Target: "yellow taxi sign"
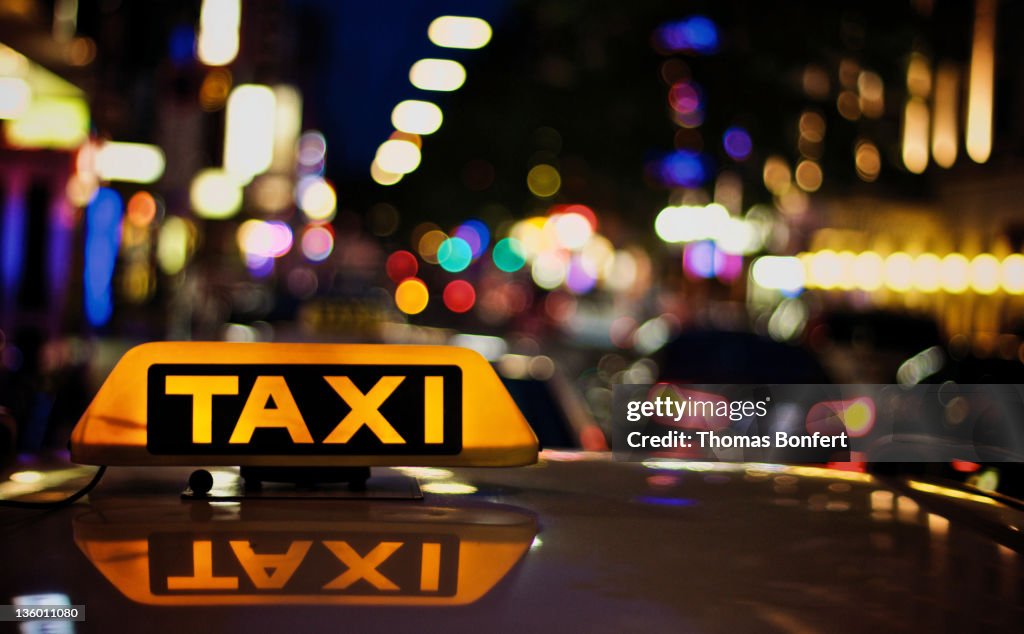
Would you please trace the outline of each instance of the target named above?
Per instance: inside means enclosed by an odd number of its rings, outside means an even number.
[[[476,352],[462,348],[439,346],[161,342],[140,345],[127,352],[110,374],[72,433],[71,454],[75,463],[111,465],[223,465],[299,467],[394,466],[519,466],[537,462],[537,438],[489,363]]]
[[[309,505],[297,516],[293,505],[283,520],[280,509],[262,502],[238,512],[215,508],[208,520],[193,520],[192,509],[179,506],[116,507],[91,509],[73,519],[74,539],[80,550],[105,578],[130,600],[147,605],[456,605],[470,604],[489,592],[527,552],[537,532],[536,517],[521,509],[499,505],[460,508],[388,505],[386,510],[330,504]]]

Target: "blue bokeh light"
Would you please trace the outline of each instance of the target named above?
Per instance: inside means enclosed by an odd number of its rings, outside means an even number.
[[[692,52],[702,54],[712,54],[718,51],[719,45],[719,35],[717,27],[713,21],[705,16],[696,15],[685,19],[663,24],[655,32],[656,43],[663,49],[670,52]]]
[[[744,161],[749,157],[752,150],[752,140],[748,133],[744,128],[738,126],[734,126],[727,129],[723,135],[723,147],[727,155],[731,158],[737,161]]]
[[[663,185],[674,187],[697,187],[702,185],[706,182],[711,171],[706,157],[699,153],[683,149],[669,153],[660,160],[656,168],[656,175]]]
[[[112,189],[104,187],[99,189],[86,209],[85,216],[85,248],[83,289],[86,319],[94,327],[104,326],[110,319],[113,311],[112,290],[112,281],[120,240],[123,211],[123,202],[121,196]]]

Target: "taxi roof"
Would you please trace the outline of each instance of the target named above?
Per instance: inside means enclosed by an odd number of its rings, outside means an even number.
[[[178,500],[183,469],[114,468],[87,501],[44,515],[0,509],[5,531],[0,553],[7,565],[0,587],[5,597],[55,591],[88,608],[84,631],[113,631],[132,623],[156,632],[189,630],[215,623],[219,631],[335,631],[340,623],[358,631],[636,631],[642,629],[698,631],[814,631],[915,630],[954,622],[978,624],[988,631],[1017,631],[1022,615],[1021,510],[934,483],[915,488],[910,480],[892,483],[861,473],[778,465],[614,462],[605,454],[548,451],[537,465],[518,469],[409,469],[424,486],[424,501],[254,501],[199,503]],[[421,559],[422,544],[467,539],[509,546],[504,564],[495,558],[490,586],[469,601],[441,606],[402,601],[337,603],[269,600],[288,589],[268,590],[266,600],[240,605],[198,601],[159,607],[144,600],[154,587],[150,577],[138,577],[132,590],[97,562],[94,548],[126,538],[153,554],[181,552],[175,544],[212,542],[215,574],[243,575],[229,558],[231,541],[250,543],[255,554],[284,553],[297,542],[350,542],[357,556],[369,559],[373,544],[401,542]],[[396,559],[377,568],[398,586],[421,584],[422,576],[403,574]],[[346,569],[321,550],[331,570],[309,569],[318,582]],[[142,561],[129,550],[120,553],[130,561]],[[365,579],[358,582],[366,593],[374,589]],[[229,469],[216,477],[235,477]]]

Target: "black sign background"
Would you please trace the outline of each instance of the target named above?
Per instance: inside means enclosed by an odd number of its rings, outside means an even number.
[[[147,421],[147,449],[154,455],[371,455],[458,454],[462,447],[462,370],[456,365],[360,365],[226,364],[158,364],[150,367],[148,375]],[[285,428],[257,428],[247,444],[232,444],[228,442],[255,381],[258,376],[283,376],[315,443],[295,444]],[[321,443],[352,409],[325,380],[323,376],[347,376],[362,393],[367,394],[383,375],[406,377],[377,410],[405,440],[405,444],[383,444],[365,424],[345,444],[325,444]],[[192,444],[193,399],[192,395],[166,395],[166,376],[239,376],[239,395],[214,395],[212,402],[212,443]],[[443,443],[429,444],[424,443],[424,378],[428,376],[443,376]]]

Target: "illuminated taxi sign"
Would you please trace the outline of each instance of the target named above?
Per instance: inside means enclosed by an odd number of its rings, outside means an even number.
[[[279,510],[261,502],[235,513],[229,509],[214,509],[210,520],[191,520],[191,509],[178,506],[89,509],[73,520],[75,543],[97,570],[130,600],[149,605],[323,604],[328,605],[463,605],[474,602],[491,590],[528,551],[538,530],[533,514],[505,505],[483,505],[478,508],[464,508],[387,505],[386,512],[334,505],[309,506],[307,516],[282,520]]]
[[[113,370],[72,434],[72,458],[79,463],[116,465],[367,466],[381,465],[512,466],[534,463],[537,455],[537,439],[490,365],[479,354],[463,348],[427,346],[278,344],[237,344],[190,342],[147,343],[128,352]]]
[[[152,454],[214,454],[263,455],[286,453],[301,455],[369,454],[374,455],[459,454],[462,442],[462,372],[458,366],[267,365],[174,365],[151,365],[148,378],[147,447]]]

